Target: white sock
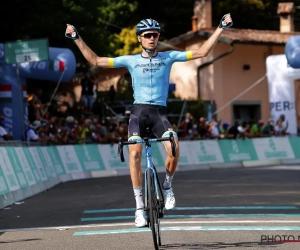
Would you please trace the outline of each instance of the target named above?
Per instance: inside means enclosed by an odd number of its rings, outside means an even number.
[[[143,190],[142,186],[138,186],[140,187],[134,187],[133,189],[136,202],[136,209],[144,209],[143,194]]]
[[[175,174],[171,175],[170,173],[166,172],[166,177],[164,182],[163,183],[163,188],[166,189],[170,189],[172,186],[172,182],[174,175]]]

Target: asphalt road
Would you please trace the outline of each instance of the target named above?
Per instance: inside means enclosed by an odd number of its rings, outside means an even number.
[[[176,210],[165,211],[165,218],[161,221],[162,233],[162,249],[294,249],[300,249],[300,200],[299,196],[300,184],[300,174],[299,167],[292,166],[285,168],[273,167],[245,169],[216,169],[181,172],[176,173],[173,184],[177,202]],[[25,200],[8,208],[0,210],[0,249],[42,250],[53,249],[60,250],[101,249],[153,249],[151,234],[148,228],[136,229],[133,224],[135,203],[129,176],[120,176],[67,182]],[[159,174],[161,181],[165,175]]]

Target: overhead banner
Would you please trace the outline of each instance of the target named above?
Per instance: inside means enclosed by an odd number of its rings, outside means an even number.
[[[272,55],[267,57],[266,61],[268,84],[269,95],[270,109],[270,114],[275,123],[281,115],[285,116],[284,127],[288,122],[288,127],[287,131],[291,134],[297,134],[297,126],[295,106],[295,97],[294,82],[296,79],[300,79],[300,69],[295,69],[289,66],[286,57],[283,53],[282,55]]]

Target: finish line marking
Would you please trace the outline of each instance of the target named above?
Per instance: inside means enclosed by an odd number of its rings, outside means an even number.
[[[192,210],[282,210],[295,210],[300,209],[296,206],[212,206],[208,207],[176,207],[171,210],[177,211]],[[132,212],[136,210],[136,208],[121,208],[119,209],[110,209],[90,210],[86,210],[85,209],[84,214],[98,213],[102,213],[123,212]]]
[[[200,215],[165,215],[164,218],[167,219],[180,219],[199,218],[220,218],[225,217],[223,218],[238,217],[300,217],[300,214],[204,214]],[[109,217],[95,217],[81,218],[81,221],[107,221],[126,220],[131,220],[135,218],[134,216],[111,216]]]
[[[300,227],[298,226],[202,226],[194,227],[188,226],[182,227],[161,227],[161,231],[242,231],[240,230],[247,231],[300,231]],[[78,236],[97,235],[118,234],[127,233],[134,233],[147,232],[152,231],[148,228],[127,228],[129,229],[107,230],[90,231],[80,232],[76,232],[72,235],[74,236]]]
[[[162,220],[160,223],[163,225],[182,224],[202,224],[200,225],[207,224],[252,224],[258,223],[263,224],[273,224],[277,223],[282,224],[300,224],[300,220],[261,220],[263,221],[257,220],[215,220],[211,221],[195,220],[191,221],[183,220],[170,221],[166,220]],[[6,229],[2,229],[1,228],[0,233],[9,232],[25,231],[44,230],[74,229],[81,228],[94,228],[113,227],[128,226],[132,226],[135,224],[132,222],[130,223],[111,223],[99,224],[77,225],[66,226],[48,227],[40,227],[24,228]]]

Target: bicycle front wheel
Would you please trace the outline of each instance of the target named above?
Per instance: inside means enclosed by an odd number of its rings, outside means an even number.
[[[150,226],[152,233],[154,245],[155,249],[158,250],[160,245],[161,245],[160,232],[159,208],[158,200],[157,199],[155,189],[154,179],[153,174],[151,169],[147,169],[147,180],[148,200],[149,212]]]

